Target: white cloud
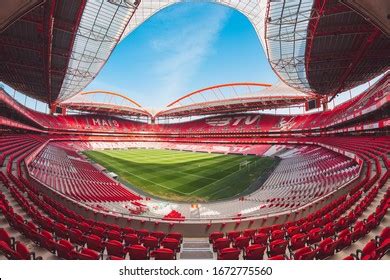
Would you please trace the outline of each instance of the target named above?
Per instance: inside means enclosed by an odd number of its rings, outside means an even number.
[[[194,14],[192,9],[182,9],[178,16],[177,11],[165,14],[164,18],[161,22],[166,26],[163,31],[156,35],[150,43],[153,50],[160,54],[162,59],[153,63],[152,69],[158,84],[160,84],[159,95],[168,96],[172,99],[185,94],[188,90],[187,86],[192,77],[194,76],[202,63],[214,50],[214,44],[218,37],[230,13],[229,9],[223,9],[216,7],[215,9],[205,10]],[[186,11],[188,16],[182,16]]]

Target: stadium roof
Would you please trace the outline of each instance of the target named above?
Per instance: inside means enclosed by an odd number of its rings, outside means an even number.
[[[272,86],[268,84],[250,83],[238,83],[218,85],[206,88],[187,94],[173,102],[167,105],[167,108],[157,113],[155,117],[183,117],[215,114],[228,113],[233,113],[249,111],[254,111],[268,109],[281,108],[294,105],[301,104],[308,100],[313,98],[313,95],[306,94],[289,87],[282,82]]]
[[[132,99],[118,93],[99,90],[86,92],[82,92],[71,98],[57,104],[58,107],[87,112],[101,113],[117,115],[136,116],[140,116],[153,118],[162,117],[182,117],[243,112],[279,108],[301,104],[316,97],[312,95],[300,92],[288,86],[281,82],[273,86],[269,84],[255,83],[244,82],[246,83],[236,83],[217,85],[198,90],[187,94],[169,104],[163,110],[148,110]]]
[[[62,102],[58,103],[58,107],[75,110],[87,112],[101,113],[110,114],[132,116],[138,116],[151,117],[151,114],[146,110],[138,103],[132,99],[124,95],[118,93],[100,90],[96,90],[94,91],[82,92],[77,95]]]
[[[118,42],[138,3],[126,4],[131,1],[101,0],[94,1],[80,0],[70,0],[64,1],[50,0],[37,7],[32,6],[30,11],[20,14],[18,19],[3,25],[8,27],[0,33],[1,54],[0,73],[0,80],[27,95],[49,104],[70,98],[85,88],[95,77],[105,63]],[[5,6],[11,1],[5,1]]]
[[[365,82],[389,69],[390,61],[390,51],[389,26],[387,17],[388,0],[376,0],[374,5],[368,0],[314,0],[280,1],[258,0],[210,0],[210,1],[231,7],[243,13],[252,24],[267,55],[269,61],[276,74],[285,82],[298,90],[311,93],[334,95]],[[156,12],[172,4],[189,1],[175,0],[73,0],[61,1],[51,0],[39,5],[42,1],[32,1],[30,5],[22,5],[0,14],[1,33],[0,38],[1,49],[0,80],[21,92],[49,104],[61,102],[75,95],[82,90],[94,79],[109,57],[117,43]],[[6,10],[0,6],[1,12]]]
[[[67,72],[67,67],[71,54],[71,49],[74,42],[81,15],[84,9],[85,1],[70,0],[68,1],[47,1],[43,4],[38,6],[32,6],[30,11],[25,11],[20,14],[17,9],[13,11],[16,13],[15,17],[22,16],[16,20],[12,17],[13,22],[9,22],[4,27],[0,35],[0,41],[1,49],[0,56],[1,60],[0,67],[0,80],[8,84],[19,91],[44,102],[49,103],[56,99],[60,91]],[[6,4],[11,1],[5,1]]]

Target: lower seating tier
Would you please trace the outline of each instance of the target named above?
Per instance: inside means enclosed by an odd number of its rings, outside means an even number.
[[[338,251],[345,252],[355,243],[379,228],[383,228],[376,239],[360,247],[361,250],[347,256],[346,259],[379,259],[388,251],[388,213],[390,193],[388,181],[389,173],[389,162],[387,156],[389,152],[389,142],[387,137],[351,138],[320,139],[323,143],[336,146],[355,153],[362,158],[366,169],[359,181],[354,184],[350,192],[331,202],[308,216],[299,219],[260,228],[249,228],[243,231],[210,233],[210,242],[218,259],[234,259],[238,258],[253,259],[269,257],[271,259],[292,259],[329,258],[339,255]],[[10,151],[4,158],[4,162],[0,174],[0,201],[1,219],[7,223],[7,228],[0,230],[0,250],[5,257],[12,259],[40,259],[30,251],[31,243],[44,249],[44,256],[67,259],[97,259],[101,258],[116,259],[124,258],[137,259],[176,259],[180,251],[184,233],[151,231],[140,228],[136,229],[92,220],[78,214],[36,189],[27,178],[24,159],[43,143],[44,139],[24,143],[21,148]],[[76,168],[87,169],[84,175],[88,177],[90,170],[83,163]],[[309,156],[315,154],[315,150],[308,150],[305,154]],[[208,225],[199,224],[199,230],[207,229]],[[17,232],[19,237],[15,240],[10,232]],[[342,162],[336,162],[344,167]]]

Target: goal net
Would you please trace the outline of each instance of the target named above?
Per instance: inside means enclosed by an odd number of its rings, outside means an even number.
[[[244,162],[240,162],[239,166],[239,170],[241,170],[241,169],[249,167],[249,166],[251,162],[249,161],[242,161]]]

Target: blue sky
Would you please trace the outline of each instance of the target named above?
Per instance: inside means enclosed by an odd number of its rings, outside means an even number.
[[[161,11],[152,17],[124,39],[117,47],[104,67],[95,80],[88,86],[86,90],[97,89],[111,90],[125,94],[148,108],[160,108],[179,97],[189,92],[205,87],[222,83],[251,81],[273,83],[277,80],[265,56],[263,49],[251,24],[242,14],[230,8],[216,4],[200,3],[186,3],[171,6]]]

